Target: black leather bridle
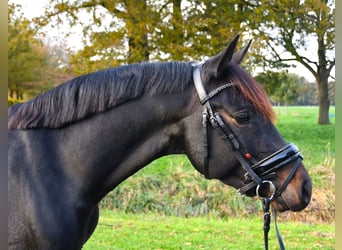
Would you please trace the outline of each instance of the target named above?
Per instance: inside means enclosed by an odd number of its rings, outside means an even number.
[[[208,94],[204,87],[201,77],[201,64],[194,67],[193,78],[195,87],[201,103],[204,107],[203,115],[204,141],[205,152],[204,157],[204,167],[203,172],[206,178],[210,178],[209,172],[208,129],[208,124],[217,131],[221,139],[231,147],[235,156],[239,161],[246,172],[243,186],[238,189],[239,194],[243,195],[254,189],[257,196],[263,199],[264,217],[265,220],[264,227],[265,249],[268,249],[268,235],[270,219],[269,209],[271,201],[277,199],[285,189],[293,177],[303,159],[297,147],[292,143],[287,145],[263,159],[259,161],[255,160],[246,150],[242,148],[237,138],[230,128],[223,120],[220,115],[210,103],[211,99],[225,89],[233,87],[233,83],[227,83],[215,89]],[[288,176],[282,185],[277,190],[271,179],[276,175],[276,171],[287,164],[294,161],[295,162]],[[278,238],[281,249],[285,249],[284,248],[280,235],[274,219]]]

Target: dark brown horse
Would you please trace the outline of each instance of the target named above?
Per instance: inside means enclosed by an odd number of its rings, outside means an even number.
[[[294,144],[287,144],[279,134],[273,124],[275,115],[266,95],[258,83],[239,66],[249,46],[234,54],[238,36],[224,50],[200,65],[180,62],[160,63],[144,63],[113,68],[78,77],[51,90],[25,103],[12,106],[8,111],[8,155],[9,249],[81,249],[96,227],[99,214],[98,205],[102,198],[124,180],[156,158],[169,154],[186,154],[195,168],[209,179],[218,179],[250,196],[257,195],[270,198],[272,206],[279,211],[300,211],[308,205],[311,195],[311,180],[301,161],[301,156]]]

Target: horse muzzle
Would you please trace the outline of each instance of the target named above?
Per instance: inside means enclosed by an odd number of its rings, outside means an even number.
[[[309,204],[311,197],[312,185],[311,180],[302,163],[302,157],[296,145],[292,143],[290,143],[269,156],[254,164],[245,175],[244,185],[237,190],[242,195],[253,196],[257,196],[260,198],[268,198],[272,201],[272,205],[279,211],[291,210],[294,211],[299,211],[303,209]],[[253,176],[249,174],[253,172]]]
[[[286,188],[279,197],[272,202],[272,205],[277,211],[282,212],[287,210],[296,211],[300,211],[306,208],[311,201],[312,189],[312,182],[310,177],[302,164],[301,164],[295,174],[291,181]],[[280,177],[278,182],[281,182],[281,176],[285,176],[283,177],[286,178],[286,168],[291,168],[291,164],[287,167],[284,167],[284,173],[279,173]]]

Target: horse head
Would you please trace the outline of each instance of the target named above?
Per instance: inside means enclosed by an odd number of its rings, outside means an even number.
[[[251,43],[234,54],[238,39],[238,35],[229,44],[226,49],[202,63],[194,66],[194,83],[196,91],[194,93],[198,109],[186,123],[187,153],[190,160],[197,170],[204,174],[209,179],[219,179],[224,183],[234,187],[242,194],[249,196],[257,196],[270,199],[273,207],[278,211],[284,211],[288,210],[299,211],[305,208],[310,203],[312,188],[311,179],[302,162],[302,157],[297,147],[293,144],[288,144],[279,133],[274,125],[276,116],[264,90],[240,65]]]

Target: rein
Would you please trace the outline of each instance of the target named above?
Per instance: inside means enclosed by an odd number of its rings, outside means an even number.
[[[246,171],[244,185],[237,190],[240,195],[244,195],[249,191],[255,189],[256,195],[262,200],[264,215],[264,237],[265,249],[268,250],[268,234],[270,226],[271,217],[270,212],[270,203],[279,197],[286,188],[296,172],[303,158],[302,157],[297,147],[292,143],[289,144],[263,159],[259,161],[255,159],[245,150],[241,147],[238,139],[229,127],[223,120],[220,115],[211,104],[210,100],[215,96],[224,90],[234,86],[234,84],[229,82],[219,87],[207,94],[201,78],[201,64],[194,67],[193,78],[195,87],[201,103],[204,107],[202,125],[203,123],[204,136],[203,138],[205,151],[203,172],[205,177],[209,180],[209,161],[208,128],[208,124],[217,131],[221,139],[231,147],[235,156],[239,161],[244,170]],[[276,175],[276,171],[292,161],[296,161],[284,183],[277,189],[271,180]],[[273,208],[274,220],[278,241],[281,250],[285,249],[283,242],[276,223],[276,212]]]

